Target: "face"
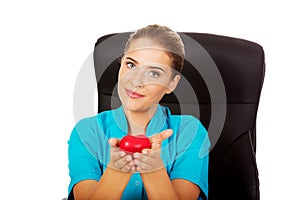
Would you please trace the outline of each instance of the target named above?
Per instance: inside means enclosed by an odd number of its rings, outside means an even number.
[[[168,55],[156,45],[153,44],[150,40],[140,39],[131,42],[129,48],[122,58],[121,65],[119,72],[118,91],[123,107],[126,109],[137,112],[146,112],[150,110],[153,105],[157,105],[164,95],[170,93],[175,89],[180,78],[180,75],[173,76],[173,69],[171,66],[171,61]]]

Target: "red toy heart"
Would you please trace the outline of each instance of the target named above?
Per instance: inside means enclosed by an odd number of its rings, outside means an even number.
[[[149,139],[144,135],[138,135],[134,136],[130,135],[125,135],[121,140],[119,144],[120,149],[124,150],[124,151],[132,153],[139,152],[141,153],[143,149],[147,148],[151,148],[151,143]]]

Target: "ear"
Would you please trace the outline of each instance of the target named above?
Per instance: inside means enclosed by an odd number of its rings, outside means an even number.
[[[169,94],[175,90],[177,86],[179,81],[180,81],[181,77],[180,75],[176,75],[170,82],[168,87],[167,90],[166,94]]]

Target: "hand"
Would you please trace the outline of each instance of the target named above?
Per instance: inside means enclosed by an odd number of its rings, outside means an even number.
[[[110,145],[110,161],[108,165],[108,167],[124,172],[135,172],[136,170],[135,165],[134,167],[133,159],[131,155],[126,155],[126,153],[125,152],[120,150],[118,146],[119,142],[119,140],[115,138],[112,138],[108,141]]]
[[[143,173],[146,172],[150,172],[158,170],[164,168],[164,165],[162,160],[160,156],[162,141],[170,137],[173,133],[173,132],[170,128],[166,130],[161,132],[162,133],[156,134],[154,135],[149,138],[151,143],[151,149],[145,149],[140,153],[134,153],[133,156],[133,163],[134,163],[136,167],[136,171]]]

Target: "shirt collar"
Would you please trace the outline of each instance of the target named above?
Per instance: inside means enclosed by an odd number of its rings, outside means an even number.
[[[162,131],[166,123],[167,117],[168,112],[166,108],[160,105],[158,105],[156,111],[154,115],[150,121],[146,129],[146,136],[148,137],[154,134],[158,133]],[[119,129],[120,129],[125,133],[123,134],[127,134],[128,130],[128,124],[126,116],[124,112],[123,106],[120,106],[120,107],[112,111],[114,119],[114,120]]]
[[[162,131],[166,123],[167,117],[167,109],[165,107],[158,105],[157,108],[156,112],[150,121],[147,127],[146,132],[146,136],[148,136],[148,137],[154,134],[158,133]]]
[[[120,107],[112,111],[114,119],[115,122],[118,128],[120,129],[125,133],[123,134],[127,134],[128,130],[128,125],[126,116],[124,112],[123,106],[120,106]]]

